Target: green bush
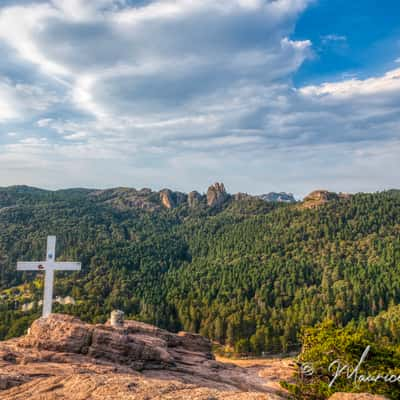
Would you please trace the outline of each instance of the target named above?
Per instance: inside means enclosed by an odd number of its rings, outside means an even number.
[[[328,320],[312,328],[304,329],[302,335],[303,349],[298,358],[300,365],[299,376],[295,385],[284,384],[296,399],[307,399],[318,400],[327,398],[335,392],[367,392],[385,395],[389,398],[400,399],[400,386],[399,382],[392,383],[384,381],[383,376],[400,376],[400,346],[389,343],[362,326],[351,324],[343,328],[337,327],[333,321]],[[369,349],[365,359],[361,363],[361,357],[368,347]],[[373,380],[379,376],[383,377],[375,381],[368,382],[368,377]],[[306,374],[308,370],[312,370],[313,374]]]

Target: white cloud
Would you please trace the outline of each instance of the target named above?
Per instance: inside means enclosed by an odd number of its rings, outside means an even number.
[[[300,89],[301,94],[316,96],[325,96],[342,99],[357,96],[365,96],[391,93],[399,93],[400,87],[400,69],[395,69],[388,72],[381,76],[373,77],[364,80],[358,79],[353,79],[332,83],[328,82],[318,86],[308,86]]]
[[[212,96],[213,89],[224,90],[245,79],[264,81],[281,78],[297,68],[307,56],[310,45],[309,41],[296,42],[285,38],[296,16],[308,4],[306,0],[289,1],[285,0],[270,2],[266,0],[207,0],[199,1],[175,0],[155,1],[138,7],[123,7],[123,2],[107,0],[88,2],[81,0],[55,0],[51,3],[42,3],[30,6],[4,8],[0,14],[0,38],[17,51],[20,56],[38,67],[52,78],[57,79],[70,88],[70,99],[75,106],[99,117],[115,112],[119,115],[135,112],[152,114],[151,109],[160,107],[169,114],[175,100],[187,102],[204,95],[202,87]],[[177,118],[175,113],[162,118]]]
[[[124,0],[98,0],[94,1],[80,0],[52,0],[53,5],[67,18],[74,21],[85,21],[101,17],[101,13],[116,11],[125,4]]]
[[[40,128],[49,126],[53,120],[54,119],[48,118],[43,118],[45,119],[41,119],[36,122],[38,123],[36,123],[39,128],[40,126]]]
[[[325,35],[321,36],[321,41],[325,44],[329,43],[330,42],[345,42],[347,41],[347,37],[345,35],[331,34],[327,34],[329,35]]]
[[[23,6],[8,7],[1,10],[0,15],[0,38],[16,50],[19,56],[39,66],[46,72],[58,75],[66,75],[68,72],[67,68],[53,60],[48,59],[42,51],[40,47],[40,43],[35,40],[36,35],[44,28],[46,20],[58,17],[57,11],[49,5],[44,3]]]
[[[7,79],[0,79],[0,122],[4,122],[9,120],[22,119],[28,114],[43,111],[45,110],[57,101],[56,95],[42,87],[21,83],[17,83]]]
[[[0,81],[0,122],[6,120],[16,118],[19,114],[17,106],[18,101],[17,100],[16,91],[14,87],[10,83],[6,81]]]

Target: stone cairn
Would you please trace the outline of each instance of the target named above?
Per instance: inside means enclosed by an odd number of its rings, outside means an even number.
[[[111,326],[116,327],[123,327],[124,325],[124,312],[120,310],[115,310],[111,312],[111,316],[110,321]]]

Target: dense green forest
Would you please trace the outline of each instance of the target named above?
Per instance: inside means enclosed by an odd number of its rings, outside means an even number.
[[[72,313],[89,322],[103,322],[113,308],[123,309],[128,317],[143,320],[174,331],[183,329],[198,332],[224,345],[227,351],[256,354],[296,350],[300,341],[299,333],[302,327],[313,326],[327,318],[340,326],[374,316],[400,301],[400,191],[355,195],[348,198],[338,198],[316,208],[304,208],[297,204],[270,203],[251,197],[236,198],[230,197],[214,208],[201,203],[194,207],[185,203],[170,209],[159,207],[159,195],[153,192],[145,194],[152,207],[138,207],[127,201],[125,191],[105,192],[98,196],[95,191],[79,189],[51,192],[23,187],[0,189],[0,339],[22,334],[30,322],[41,314],[37,306],[26,312],[21,311],[21,305],[42,298],[40,274],[16,272],[16,260],[39,260],[44,258],[46,235],[56,234],[58,260],[80,260],[84,269],[78,273],[57,273],[55,296],[72,296],[76,301],[75,305],[55,305],[55,311]]]

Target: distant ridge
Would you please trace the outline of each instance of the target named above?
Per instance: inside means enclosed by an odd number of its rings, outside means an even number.
[[[351,195],[344,193],[337,193],[326,190],[315,190],[305,197],[303,201],[296,200],[294,194],[289,192],[271,192],[259,195],[254,195],[240,192],[235,194],[229,194],[223,182],[216,182],[208,187],[205,193],[194,191],[186,193],[165,188],[159,191],[155,191],[149,188],[138,189],[130,187],[118,187],[106,189],[82,188],[70,188],[54,190],[49,190],[23,185],[18,185],[6,187],[0,187],[0,207],[13,205],[12,199],[13,195],[18,196],[30,195],[47,197],[60,195],[87,196],[91,199],[109,204],[121,210],[134,208],[152,211],[159,209],[173,209],[185,205],[191,208],[220,208],[228,203],[238,201],[257,201],[261,200],[268,203],[301,204],[303,208],[313,208],[334,200],[348,199]]]

